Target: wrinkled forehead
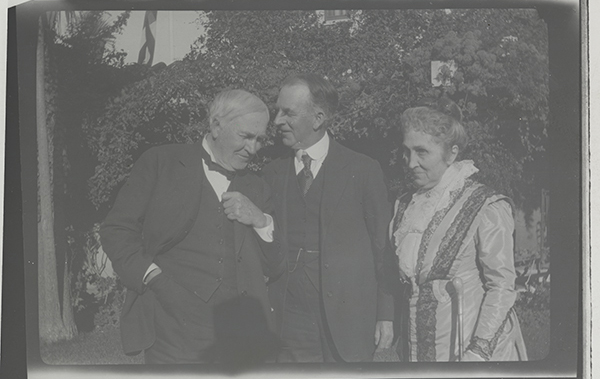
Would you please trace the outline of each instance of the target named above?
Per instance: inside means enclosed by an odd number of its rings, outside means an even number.
[[[268,118],[269,116],[268,108],[259,103],[255,104],[243,103],[236,102],[228,103],[221,113],[215,116],[223,122],[229,122],[242,117],[255,114],[259,115],[263,115]]]
[[[297,109],[303,109],[312,106],[312,97],[309,89],[307,85],[300,83],[296,83],[298,84],[293,84],[282,87],[279,93],[276,105],[277,108],[283,110],[288,109],[292,110]]]
[[[438,137],[420,130],[410,128],[404,131],[403,147],[411,149],[420,148],[430,148],[433,146],[444,146],[442,139]]]
[[[225,127],[232,128],[236,130],[257,135],[262,135],[266,134],[266,130],[268,125],[269,119],[269,112],[257,111],[238,115],[230,119],[225,123]]]

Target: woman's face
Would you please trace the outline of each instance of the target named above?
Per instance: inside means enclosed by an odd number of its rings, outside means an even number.
[[[432,188],[438,184],[446,170],[454,161],[458,152],[458,148],[454,145],[451,152],[446,152],[443,144],[436,141],[433,136],[419,131],[409,130],[404,134],[404,160],[413,175],[414,182],[419,188],[426,189]]]

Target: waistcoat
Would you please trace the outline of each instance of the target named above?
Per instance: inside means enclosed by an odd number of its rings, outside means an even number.
[[[156,262],[166,274],[170,274],[172,278],[180,284],[194,293],[206,302],[219,286],[226,286],[233,289],[237,288],[234,236],[233,221],[229,220],[224,213],[223,208],[209,181],[205,177],[203,181],[202,196],[196,221],[186,237],[169,251],[156,257]]]
[[[290,176],[291,180],[288,187],[288,221],[287,219],[290,254],[296,254],[301,247],[307,250],[319,250],[319,222],[320,205],[323,188],[323,170],[321,169],[314,180],[305,196],[302,196],[293,163],[290,167],[291,171]]]

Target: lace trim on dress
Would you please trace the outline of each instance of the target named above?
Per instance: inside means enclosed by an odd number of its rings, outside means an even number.
[[[490,341],[477,337],[473,337],[470,344],[467,349],[478,355],[484,359],[485,361],[489,361],[491,357]]]
[[[437,185],[431,189],[415,192],[410,203],[406,204],[406,195],[402,197],[398,205],[397,214],[393,235],[398,257],[404,256],[404,261],[415,261],[411,259],[406,255],[419,253],[415,251],[402,251],[402,243],[409,233],[417,233],[423,235],[427,229],[432,233],[446,213],[450,205],[454,203],[464,186],[466,179],[478,171],[471,160],[463,160],[452,164],[446,171]],[[413,276],[417,277],[420,270],[418,262],[421,260],[417,257],[415,266],[412,271]]]
[[[496,192],[488,187],[469,180],[465,184],[465,189],[474,186],[478,186],[471,194],[463,206],[461,210],[446,232],[440,244],[430,271],[428,276],[428,280],[441,279],[447,279],[451,267],[468,232],[473,222],[486,200]]]
[[[416,334],[417,344],[416,349],[418,362],[432,362],[436,361],[436,326],[437,322],[436,313],[438,302],[433,292],[433,282],[427,282],[419,287],[419,295],[416,306]]]
[[[485,339],[475,336],[473,336],[469,345],[467,349],[479,355],[487,361],[491,359],[493,353],[497,345],[498,341],[504,330],[505,326],[509,319],[513,308],[508,312],[506,317],[496,332],[493,338],[489,340]]]
[[[454,206],[456,200],[464,196],[468,197],[446,232],[439,246],[434,260],[426,281],[419,285],[419,293],[416,308],[416,320],[417,354],[419,361],[426,361],[435,360],[436,354],[435,340],[436,336],[436,312],[438,303],[431,289],[433,279],[447,279],[449,271],[472,222],[488,197],[493,194],[492,190],[471,180],[467,180],[463,189],[454,191],[455,201],[448,205],[448,209],[440,211],[440,219],[436,221],[437,213],[432,222],[439,223],[446,215],[450,208]],[[420,270],[426,250],[436,226],[428,229],[423,236],[419,253],[419,259],[417,267],[417,276]],[[465,195],[466,190],[470,190],[470,194]]]

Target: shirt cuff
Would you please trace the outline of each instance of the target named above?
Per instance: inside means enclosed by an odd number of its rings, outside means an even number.
[[[151,263],[147,270],[146,271],[143,277],[143,279],[142,281],[144,285],[147,284],[147,278],[150,273],[156,269],[160,268],[155,263]]]
[[[267,226],[260,228],[254,228],[254,229],[261,239],[262,239],[266,242],[273,242],[274,223],[273,219],[271,215],[264,213],[266,214],[264,214],[267,219]]]

